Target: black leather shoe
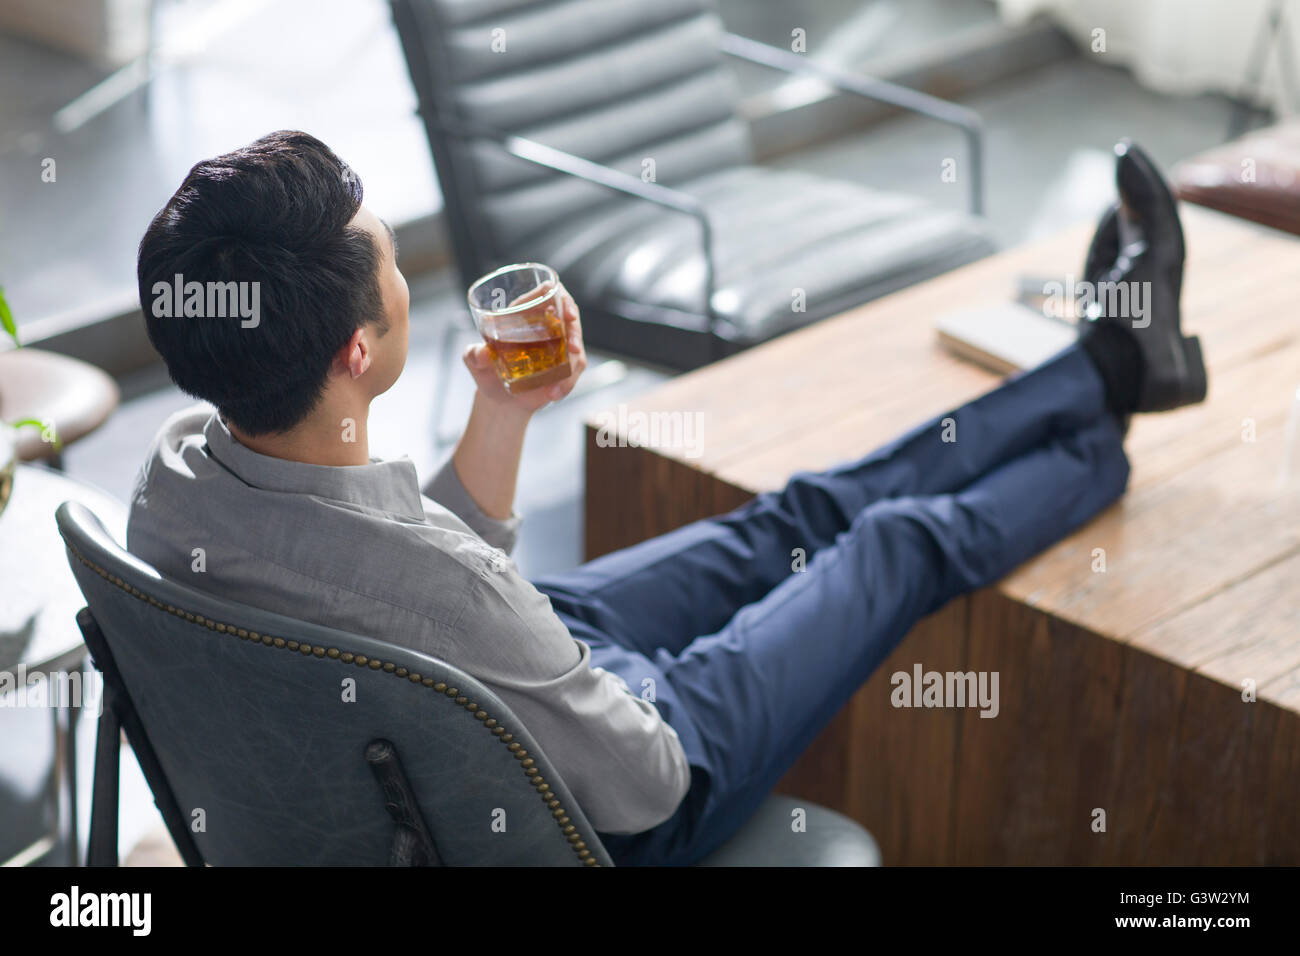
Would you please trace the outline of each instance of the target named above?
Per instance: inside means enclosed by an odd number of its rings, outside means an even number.
[[[1088,321],[1117,322],[1132,331],[1144,360],[1137,412],[1163,411],[1204,400],[1207,392],[1207,379],[1198,338],[1181,335],[1180,301],[1185,250],[1183,232],[1172,193],[1151,159],[1138,147],[1125,140],[1116,146],[1119,201],[1104,214],[1087,254],[1083,277],[1095,289],[1094,303],[1079,325],[1084,332]]]

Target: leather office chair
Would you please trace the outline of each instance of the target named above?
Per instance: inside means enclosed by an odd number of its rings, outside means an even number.
[[[594,830],[537,743],[497,696],[464,672],[429,656],[378,640],[317,626],[209,596],[169,580],[119,547],[86,507],[68,501],[55,516],[88,606],[78,617],[93,660],[105,679],[98,734],[88,863],[116,866],[119,727],[125,730],[176,846],[189,865],[367,865],[386,864],[505,865],[613,865]],[[773,796],[731,841],[702,862],[706,865],[879,865],[879,853],[870,835],[847,817],[802,801]],[[806,809],[806,832],[791,832],[791,809]]]
[[[690,369],[982,257],[995,248],[981,219],[909,197],[810,174],[756,167],[724,54],[785,71],[812,74],[833,86],[957,126],[968,139],[969,156],[961,172],[975,215],[981,211],[980,120],[971,110],[899,86],[821,66],[805,56],[726,33],[707,0],[390,0],[439,178],[462,285],[508,261],[543,261],[555,268],[582,308],[587,344],[678,369]]]

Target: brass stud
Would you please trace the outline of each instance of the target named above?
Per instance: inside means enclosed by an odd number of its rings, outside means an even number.
[[[378,670],[383,666],[383,662],[372,658],[369,663],[369,667],[373,670]]]
[[[312,652],[316,657],[320,658],[326,656],[326,649],[320,646],[316,646],[312,648]]]
[[[311,655],[313,652],[313,646],[307,643],[303,643],[298,648],[302,654],[307,655]]]
[[[297,650],[299,647],[299,642],[291,640],[286,642],[288,649],[293,650]]]
[[[581,842],[581,838],[579,834],[573,833],[566,838],[571,844],[575,844]]]
[[[340,660],[345,663],[350,663],[354,660],[354,655],[349,652],[342,652],[339,656]]]
[[[585,848],[578,851],[578,856],[586,860],[590,855],[590,850]]]
[[[236,632],[240,638],[248,638],[249,633],[246,629],[242,628],[238,628]]]
[[[541,782],[542,778],[534,778],[534,783],[540,793],[545,793],[550,792],[550,787],[548,783]]]
[[[432,688],[436,690],[438,689],[433,679],[434,678],[425,678],[422,682],[424,686]]]
[[[285,640],[282,638],[273,638],[273,643],[275,647],[280,648],[284,648],[286,644]]]
[[[509,733],[506,733],[501,736],[501,740],[504,742],[508,742],[513,740],[513,735]]]
[[[509,744],[508,749],[512,751],[518,751],[523,747],[517,742],[513,742]]]
[[[405,677],[409,673],[408,669],[404,667],[396,668],[396,675],[400,677]]]
[[[446,690],[447,685],[443,682],[438,682],[431,685],[436,691],[441,693]]]
[[[331,648],[327,650],[327,655],[332,659],[337,659],[341,657],[341,652],[336,648]]]
[[[468,698],[462,695],[460,695],[455,698],[455,702],[460,705],[464,705],[468,702]]]
[[[570,824],[571,818],[562,810],[560,815],[557,818],[557,822],[561,825]]]
[[[478,720],[485,721],[489,720],[486,711],[480,709],[475,715]]]
[[[421,675],[413,673],[408,675],[408,680],[414,684],[419,684],[421,681]]]
[[[584,859],[584,865],[589,866],[599,866],[599,865],[595,858],[590,856]]]
[[[562,832],[566,834],[570,834],[576,832],[576,827],[571,823],[562,827]]]
[[[492,728],[496,726],[497,722],[494,718],[487,718],[485,724],[486,727]]]
[[[355,655],[354,662],[359,666],[364,666],[367,662],[367,658],[363,655]]]
[[[492,729],[492,733],[498,737],[498,738],[503,740],[506,735],[505,728],[501,726],[497,726]]]
[[[445,692],[447,696],[451,697],[455,697],[459,695],[459,689],[452,687],[448,687]]]
[[[585,842],[580,839],[574,844],[574,848],[580,852],[587,849]]]
[[[383,669],[387,672],[391,673],[395,671],[396,665],[390,662],[386,663],[383,663]]]
[[[521,761],[521,765],[525,767],[532,767],[534,764],[534,758],[529,757]]]
[[[261,642],[263,645],[270,646],[274,643],[274,639],[268,635],[261,635]]]
[[[216,630],[220,633],[226,633],[226,625],[219,623],[216,626]]]

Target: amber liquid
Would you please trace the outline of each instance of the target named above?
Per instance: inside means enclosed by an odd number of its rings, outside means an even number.
[[[564,380],[570,375],[563,323],[553,302],[548,302],[533,311],[484,319],[483,334],[500,376],[512,393],[522,392]]]

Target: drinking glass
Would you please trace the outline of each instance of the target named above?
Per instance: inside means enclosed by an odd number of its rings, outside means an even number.
[[[520,393],[564,380],[570,374],[562,306],[559,296],[559,280],[554,270],[540,263],[519,263],[502,267],[476,280],[467,292],[468,304],[476,325],[492,355],[498,375],[511,393]]]

